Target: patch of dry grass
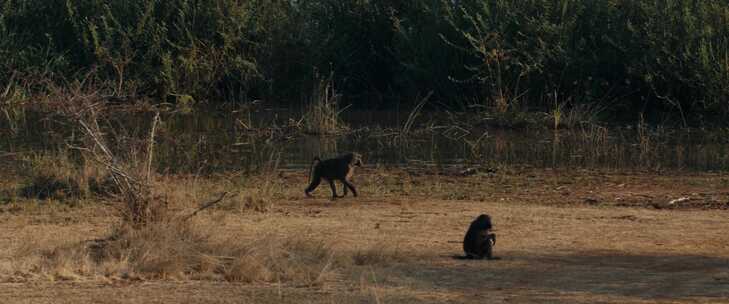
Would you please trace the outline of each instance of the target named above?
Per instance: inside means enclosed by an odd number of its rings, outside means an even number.
[[[219,238],[215,241],[213,235],[216,231],[212,226],[213,222],[195,220],[190,222],[157,222],[140,228],[120,227],[108,239],[58,245],[42,242],[28,242],[13,250],[12,263],[4,266],[5,281],[26,281],[33,278],[54,281],[84,281],[97,279],[112,280],[203,280],[254,283],[281,283],[307,287],[321,286],[335,279],[340,271],[350,271],[352,267],[367,265],[384,265],[393,261],[402,261],[397,251],[390,250],[388,245],[371,247],[353,252],[335,250],[332,245],[337,241],[301,236],[283,236],[267,235],[251,240],[239,240],[228,238]]]
[[[393,261],[403,261],[397,248],[385,243],[351,250],[336,250],[334,245],[342,241],[336,238],[313,237],[309,234],[283,234],[267,233],[244,239],[223,235],[217,227],[220,216],[198,216],[185,220],[180,220],[192,211],[198,201],[203,201],[210,192],[226,188],[235,190],[238,194],[228,202],[215,209],[214,214],[230,214],[231,210],[239,211],[231,214],[240,214],[252,210],[265,217],[273,211],[274,201],[286,194],[285,185],[272,176],[274,170],[266,170],[258,179],[246,180],[251,182],[232,182],[222,183],[196,177],[160,177],[153,184],[155,194],[164,193],[165,200],[170,205],[163,208],[165,213],[144,225],[132,225],[119,217],[110,233],[95,236],[101,239],[64,242],[60,239],[42,238],[31,238],[10,249],[11,262],[2,263],[0,269],[4,281],[48,280],[53,281],[124,280],[203,280],[254,283],[282,283],[297,286],[322,286],[341,274],[359,266],[384,265]],[[262,231],[276,231],[278,223],[270,223],[257,227]],[[158,207],[155,200],[149,204],[154,210]],[[51,224],[66,222],[61,219]]]
[[[408,260],[408,258],[419,255],[414,253],[408,254],[399,248],[397,247],[397,243],[391,243],[383,241],[372,245],[360,248],[352,252],[349,257],[352,265],[361,266],[385,266],[393,263],[404,262]]]
[[[119,194],[113,183],[110,175],[104,173],[103,169],[89,160],[73,161],[70,155],[70,151],[60,151],[52,153],[37,154],[33,153],[25,154],[21,156],[15,169],[23,179],[13,192],[23,198],[62,201],[85,199],[96,197],[103,198],[110,198]]]
[[[154,187],[167,201],[171,202],[170,208],[176,211],[189,211],[197,207],[200,202],[209,201],[215,193],[227,192],[231,194],[222,202],[215,205],[213,209],[239,213],[253,212],[260,213],[266,213],[272,211],[276,204],[275,202],[289,193],[286,189],[287,185],[275,177],[272,170],[249,176],[241,176],[237,174],[222,174],[211,177],[187,176],[161,176],[156,179]]]
[[[332,202],[325,198],[305,199],[300,193],[307,177],[304,172],[267,173],[257,177],[157,177],[154,192],[166,194],[172,214],[138,228],[125,227],[117,218],[111,226],[106,215],[88,216],[87,206],[58,209],[52,217],[30,210],[0,212],[0,225],[8,237],[0,237],[0,282],[31,282],[21,286],[36,286],[51,283],[42,294],[56,294],[67,280],[75,284],[144,281],[132,286],[161,286],[150,299],[173,301],[161,295],[174,294],[175,288],[200,288],[200,302],[221,300],[220,288],[254,288],[274,295],[261,303],[280,303],[295,289],[299,298],[291,301],[320,303],[330,299],[308,296],[325,294],[337,297],[356,294],[359,302],[478,302],[486,296],[502,301],[518,299],[527,303],[558,302],[593,303],[648,303],[659,298],[685,302],[726,295],[727,272],[722,269],[729,257],[726,234],[716,228],[726,218],[723,210],[662,210],[616,207],[614,202],[623,202],[632,197],[646,200],[648,194],[657,200],[685,193],[698,198],[705,193],[715,193],[717,201],[723,199],[724,179],[712,174],[665,176],[574,172],[502,171],[493,176],[464,176],[442,172],[366,169],[358,172],[361,196]],[[468,222],[479,213],[491,213],[498,237],[495,253],[502,261],[464,261],[451,259],[462,252],[460,242]],[[224,189],[236,193],[235,200],[250,194],[276,205],[260,213],[246,207],[230,208],[244,202],[225,202],[185,221],[174,220]],[[88,288],[99,294],[122,292],[116,288]],[[92,238],[107,238],[102,242],[85,242]],[[587,195],[597,202],[584,203]],[[236,295],[250,300],[250,293]],[[189,300],[178,296],[174,301]],[[626,281],[637,282],[628,287]]]
[[[229,281],[252,282],[290,282],[297,285],[313,286],[322,284],[335,273],[333,264],[335,253],[326,241],[294,237],[287,238],[265,237],[251,243],[243,250],[235,251],[233,262],[225,268],[224,277]]]
[[[264,172],[246,179],[246,183],[238,187],[238,194],[236,198],[231,199],[231,203],[227,204],[226,208],[240,212],[250,211],[259,212],[270,212],[275,206],[275,202],[284,192],[283,188],[285,187],[274,175],[274,171],[270,170]]]
[[[48,238],[17,252],[27,258],[24,263],[18,256],[11,260],[18,271],[0,265],[0,274],[4,282],[31,282],[17,285],[22,290],[36,289],[36,294],[55,295],[63,291],[63,301],[74,299],[74,291],[102,295],[134,293],[123,286],[140,279],[145,284],[132,284],[133,289],[157,286],[155,291],[147,291],[147,302],[187,301],[178,293],[179,289],[196,289],[196,303],[224,300],[218,288],[238,289],[251,288],[274,295],[259,303],[303,302],[326,303],[329,298],[314,297],[323,294],[338,297],[357,294],[359,301],[333,301],[337,303],[477,302],[486,296],[501,300],[517,298],[526,303],[561,302],[588,303],[647,303],[662,299],[680,303],[720,296],[727,277],[721,270],[727,259],[726,237],[714,229],[724,216],[709,211],[687,212],[639,209],[582,207],[568,208],[507,203],[452,202],[427,200],[414,201],[409,212],[402,212],[401,206],[389,201],[360,200],[357,204],[322,206],[297,202],[285,202],[281,205],[290,215],[277,211],[269,213],[227,214],[224,221],[216,217],[220,210],[191,219],[192,236],[203,235],[203,240],[183,235],[191,232],[179,228],[149,227],[110,241],[101,251],[107,253],[100,260],[96,250],[71,242]],[[450,256],[460,253],[459,239],[473,215],[484,211],[493,215],[499,238],[496,253],[502,261],[454,261]],[[50,226],[25,235],[24,239],[57,228]],[[252,300],[252,293],[237,293],[241,299]],[[20,293],[11,293],[7,299],[21,299]],[[627,280],[636,283],[629,287],[623,283]],[[321,213],[311,214],[310,209],[319,209]],[[594,238],[596,231],[600,231],[601,238]]]

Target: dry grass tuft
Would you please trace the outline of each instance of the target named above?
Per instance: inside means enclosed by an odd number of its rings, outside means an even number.
[[[606,107],[600,104],[576,104],[570,100],[560,102],[558,99],[557,93],[554,93],[554,105],[551,111],[547,114],[552,122],[552,128],[556,130],[557,129],[566,128],[571,129],[579,126],[592,125],[596,125],[602,112],[604,112]]]
[[[274,202],[279,195],[284,192],[282,188],[287,186],[280,183],[280,179],[277,176],[278,168],[280,161],[280,153],[272,153],[261,169],[260,173],[250,176],[243,185],[237,185],[240,191],[236,199],[233,199],[231,204],[228,204],[228,208],[241,212],[250,211],[266,213],[272,211],[275,205]]]
[[[351,254],[350,259],[353,264],[357,266],[388,265],[392,263],[402,262],[406,260],[407,256],[403,252],[393,245],[389,243],[381,243],[370,247],[357,250]]]
[[[15,272],[23,276],[45,278],[52,281],[61,280],[82,280],[95,277],[115,279],[129,279],[152,280],[163,279],[182,280],[197,279],[255,283],[290,283],[297,286],[320,286],[334,274],[333,263],[334,251],[325,241],[303,238],[267,236],[253,241],[241,242],[226,240],[218,242],[211,241],[212,233],[198,222],[177,221],[166,223],[158,222],[141,228],[119,227],[109,239],[57,247],[52,249],[33,249],[37,244],[17,249],[16,254],[23,254],[24,258],[13,259]]]
[[[231,207],[240,212],[250,211],[266,213],[272,210],[275,206],[274,202],[277,196],[282,191],[279,189],[280,185],[276,183],[276,179],[269,173],[263,173],[250,179],[250,183],[246,188],[241,190],[237,199],[233,200]]]
[[[326,79],[320,79],[317,72],[314,79],[316,83],[312,93],[311,101],[303,117],[304,125],[306,132],[313,134],[339,134],[348,130],[349,128],[340,117],[341,111],[338,106],[340,95],[335,92],[333,77],[332,73]]]
[[[233,201],[232,207],[240,212],[249,211],[264,213],[271,211],[273,209],[274,205],[273,201],[268,196],[262,195],[252,194],[248,194],[243,196],[239,199]]]
[[[81,280],[92,277],[155,279],[183,279],[190,273],[196,271],[203,260],[198,252],[203,252],[206,247],[206,235],[196,232],[188,225],[163,224],[162,222],[152,225],[147,225],[140,229],[133,229],[127,226],[120,226],[109,239],[78,243],[46,249],[40,244],[30,244],[18,249],[16,255],[23,254],[24,259],[16,259],[16,269],[24,269],[29,275],[53,280]],[[33,245],[41,248],[32,248]]]
[[[296,285],[315,286],[320,286],[333,274],[332,263],[334,256],[331,246],[320,240],[305,239],[292,237],[288,238],[265,237],[250,244],[245,249],[238,252],[232,262],[224,268],[224,276],[227,281],[250,282],[290,282]]]
[[[113,233],[110,240],[88,247],[95,257],[96,262],[105,266],[105,275],[118,275],[123,277],[134,275],[148,279],[184,279],[188,274],[198,271],[206,261],[203,253],[210,251],[208,241],[209,235],[187,222],[156,222],[139,228],[134,228],[123,226]]]
[[[34,270],[44,277],[52,281],[76,281],[88,276],[95,276],[95,268],[91,257],[90,252],[79,246],[64,246],[41,252],[39,261]]]

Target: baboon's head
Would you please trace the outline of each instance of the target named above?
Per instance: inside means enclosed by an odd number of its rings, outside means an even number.
[[[475,225],[474,229],[475,228],[479,230],[490,230],[492,229],[492,225],[490,216],[486,214],[482,214],[476,218],[471,225]]]
[[[350,163],[354,166],[360,167],[363,166],[362,155],[358,153],[352,153],[352,160]]]

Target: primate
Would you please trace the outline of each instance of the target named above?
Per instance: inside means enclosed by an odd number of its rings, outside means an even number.
[[[338,197],[343,197],[347,195],[348,188],[352,191],[353,196],[357,197],[357,192],[350,180],[354,173],[354,167],[362,167],[362,156],[358,153],[347,153],[331,159],[322,160],[316,156],[310,169],[310,184],[305,190],[306,196],[311,197],[310,193],[319,185],[322,179],[327,180],[331,186],[332,194],[332,201]],[[341,181],[344,187],[344,194],[341,196],[337,196],[336,189],[334,182],[336,180]]]
[[[463,248],[466,256],[458,258],[465,259],[499,259],[498,257],[494,257],[492,253],[496,240],[495,234],[491,233],[492,225],[490,215],[482,214],[471,223],[465,235],[463,243]]]

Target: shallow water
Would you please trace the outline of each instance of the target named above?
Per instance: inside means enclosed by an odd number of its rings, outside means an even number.
[[[446,124],[435,123],[418,127],[406,135],[399,134],[399,128],[408,115],[395,112],[347,111],[343,118],[355,130],[345,136],[313,136],[297,132],[288,134],[285,127],[290,119],[296,120],[301,116],[281,109],[251,112],[216,111],[187,114],[164,115],[157,134],[155,153],[158,171],[185,173],[204,172],[211,173],[230,170],[255,170],[263,163],[276,162],[279,168],[303,168],[309,165],[314,156],[330,157],[345,151],[359,151],[365,154],[366,163],[397,166],[442,165],[516,165],[543,168],[574,168],[631,170],[635,169],[662,170],[722,171],[729,169],[729,139],[718,131],[682,130],[641,126],[605,128],[596,126],[585,126],[574,129],[557,131],[545,129],[507,130],[491,128],[466,129]],[[0,153],[55,151],[63,150],[76,143],[79,133],[74,123],[34,112],[26,112],[23,117],[9,124],[7,119],[0,123]],[[127,140],[111,143],[120,150],[133,145],[143,145],[148,134],[152,115],[148,113],[128,113],[111,116],[108,133]],[[438,113],[423,115],[422,121],[433,121]],[[264,131],[251,132],[244,126],[263,127]]]

